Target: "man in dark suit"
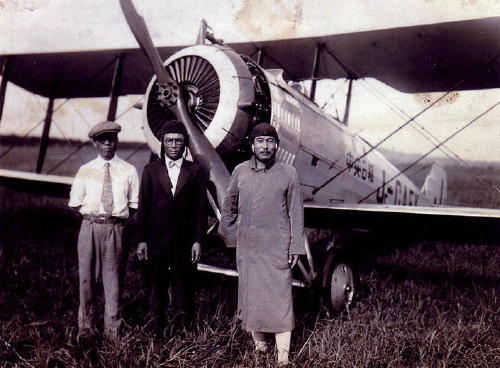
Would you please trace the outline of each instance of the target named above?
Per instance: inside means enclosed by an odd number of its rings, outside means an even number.
[[[193,316],[194,308],[193,274],[201,252],[201,243],[206,231],[207,218],[206,209],[206,176],[199,165],[183,158],[190,140],[183,123],[172,119],[163,126],[159,135],[162,142],[161,159],[145,166],[142,175],[139,197],[139,206],[136,217],[138,246],[137,251],[138,258],[145,261],[151,287],[150,293],[151,315],[154,328],[160,332],[166,325],[167,291],[170,284],[170,303],[173,314],[172,327],[185,327]]]

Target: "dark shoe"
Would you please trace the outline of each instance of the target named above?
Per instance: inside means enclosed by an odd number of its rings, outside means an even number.
[[[93,331],[89,329],[83,329],[85,330],[80,330],[77,336],[77,344],[80,348],[84,349],[88,349],[92,348],[95,344],[96,337]]]

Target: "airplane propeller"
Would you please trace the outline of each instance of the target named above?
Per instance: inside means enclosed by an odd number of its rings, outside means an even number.
[[[230,175],[225,165],[217,152],[202,132],[194,124],[189,114],[186,103],[188,92],[171,77],[166,70],[159,54],[153,43],[149,32],[143,18],[138,13],[131,0],[120,0],[120,4],[128,24],[137,41],[150,63],[156,76],[161,96],[161,104],[173,111],[179,119],[183,122],[190,137],[190,148],[193,154],[198,157],[200,163],[210,174],[210,179],[214,184],[216,193],[217,201],[210,200],[216,214],[220,216],[217,206],[221,206],[224,199],[229,181]]]

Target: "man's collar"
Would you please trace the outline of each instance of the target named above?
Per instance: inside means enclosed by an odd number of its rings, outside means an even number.
[[[98,165],[104,167],[104,164],[108,162],[111,165],[109,166],[113,166],[118,160],[116,153],[110,160],[104,160],[99,154],[96,160]]]
[[[182,157],[176,160],[173,160],[170,158],[165,154],[165,162],[167,166],[168,167],[172,167],[172,164],[170,164],[171,162],[174,163],[173,165],[179,168],[181,168],[183,161],[184,158]]]
[[[264,164],[261,160],[260,162],[265,166],[259,167],[258,165],[258,161],[255,155],[255,153],[252,158],[252,170],[256,172],[258,172],[264,170],[268,170],[273,166],[275,162],[275,158],[274,158],[266,163]]]

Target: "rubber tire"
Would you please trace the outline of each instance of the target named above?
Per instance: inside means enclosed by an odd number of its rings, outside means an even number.
[[[328,268],[325,273],[326,276],[323,280],[324,300],[329,311],[335,314],[340,313],[351,306],[357,295],[359,282],[358,274],[352,262],[345,257],[330,255],[332,259],[327,260]],[[344,290],[349,286],[348,291]]]

